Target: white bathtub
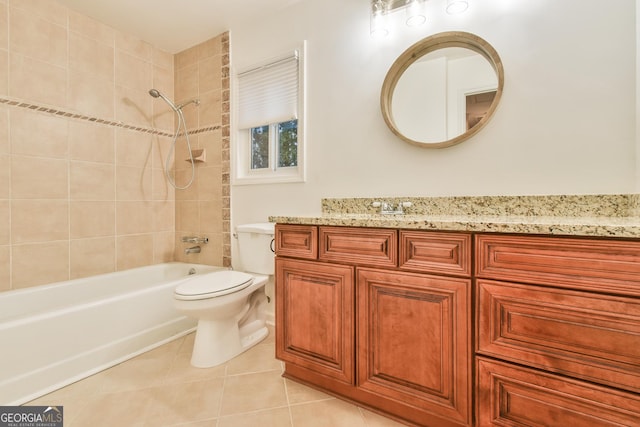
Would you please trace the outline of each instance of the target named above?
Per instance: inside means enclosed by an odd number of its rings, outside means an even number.
[[[24,403],[114,365],[194,330],[197,322],[181,315],[174,308],[173,293],[176,283],[186,278],[193,267],[197,274],[222,269],[218,267],[181,263],[167,263],[36,287],[0,293],[0,405],[16,405]]]

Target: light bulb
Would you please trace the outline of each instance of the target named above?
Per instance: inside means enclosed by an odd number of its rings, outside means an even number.
[[[456,14],[461,13],[467,10],[468,6],[468,0],[447,0],[447,5],[446,10],[448,14]]]
[[[426,15],[424,9],[426,2],[425,0],[409,0],[406,7],[406,25],[413,27],[420,26],[426,22]]]
[[[386,37],[389,33],[387,18],[388,10],[388,3],[384,0],[373,0],[371,9],[370,32],[371,35],[377,38]]]

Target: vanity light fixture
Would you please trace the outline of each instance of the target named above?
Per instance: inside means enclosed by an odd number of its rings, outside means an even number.
[[[469,5],[467,0],[447,0],[447,3],[446,10],[448,14],[456,14],[461,13],[467,10]]]
[[[388,17],[390,1],[388,0],[372,0],[371,6],[370,29],[370,33],[373,37],[380,38],[386,37],[389,33],[389,26]]]
[[[389,14],[401,9],[405,9],[406,19],[407,26],[416,27],[424,24],[427,20],[426,9],[427,0],[371,0],[370,32],[373,37],[386,37],[390,32]],[[469,6],[469,0],[446,0],[446,13],[453,14],[461,13],[467,10]]]

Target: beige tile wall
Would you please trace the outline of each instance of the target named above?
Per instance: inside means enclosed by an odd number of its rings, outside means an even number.
[[[0,0],[0,178],[0,291],[27,287],[176,259],[176,223],[182,224],[179,232],[207,233],[215,242],[223,242],[223,169],[221,141],[221,105],[222,88],[221,79],[223,36],[204,43],[184,54],[173,55],[66,8],[53,1],[31,0]],[[153,87],[180,100],[188,95],[202,98],[201,108],[190,111],[190,127],[198,132],[193,138],[196,146],[206,148],[209,161],[198,169],[200,187],[177,197],[163,175],[163,164],[171,142],[174,126],[174,114],[165,103],[148,96],[148,90]],[[210,244],[197,261],[220,265],[223,261],[223,243]],[[174,80],[180,83],[174,92]]]
[[[228,135],[229,117],[228,110],[229,86],[228,72],[229,44],[228,32],[177,54],[175,58],[175,95],[177,104],[197,97],[200,101],[200,106],[189,105],[184,108],[185,119],[189,130],[193,132],[190,138],[192,149],[204,149],[206,154],[206,162],[197,164],[194,183],[187,189],[176,192],[176,260],[218,265],[230,266],[229,197],[229,140]],[[185,138],[181,136],[176,152],[176,178],[178,185],[185,185],[191,176],[190,162],[184,161],[189,158]],[[200,245],[202,249],[200,254],[185,254],[184,249],[194,245],[181,242],[183,236],[209,237],[209,243]]]

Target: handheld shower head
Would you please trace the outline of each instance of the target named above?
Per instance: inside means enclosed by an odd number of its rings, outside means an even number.
[[[152,97],[157,98],[162,98],[177,114],[178,112],[178,107],[175,106],[173,102],[169,100],[166,96],[156,89],[151,89],[150,88],[149,93]]]

